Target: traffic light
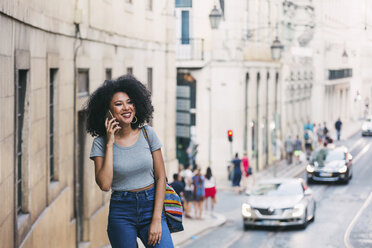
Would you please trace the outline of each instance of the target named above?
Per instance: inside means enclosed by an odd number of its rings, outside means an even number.
[[[228,138],[229,142],[232,142],[233,138],[233,131],[232,130],[228,130]]]

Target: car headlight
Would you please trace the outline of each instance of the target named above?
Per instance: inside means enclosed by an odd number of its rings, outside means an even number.
[[[347,166],[343,166],[340,170],[339,168],[339,173],[345,173],[347,170]]]
[[[305,210],[305,205],[303,204],[296,204],[293,209],[292,216],[295,217],[300,217],[304,214]]]
[[[243,203],[242,206],[242,215],[245,217],[251,217],[252,213],[251,210],[252,212],[251,206],[249,204]]]
[[[365,124],[362,125],[362,130],[365,131],[368,129],[367,125]]]
[[[314,170],[314,166],[313,166],[309,164],[308,164],[306,168],[307,172],[312,173],[313,173],[315,169]]]

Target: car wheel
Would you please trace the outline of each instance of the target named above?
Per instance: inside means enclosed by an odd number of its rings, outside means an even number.
[[[349,179],[351,178],[347,177],[344,181],[343,183],[346,185],[349,183]]]
[[[250,229],[250,226],[245,224],[243,226],[244,231],[246,231]]]
[[[316,203],[314,203],[313,213],[312,217],[310,221],[313,222],[314,222],[315,218],[316,207]]]
[[[307,178],[307,184],[312,184],[313,182],[313,180],[311,178]]]
[[[301,230],[302,229],[306,229],[308,223],[307,218],[307,210],[306,210],[304,218],[304,220],[303,224],[300,225]]]

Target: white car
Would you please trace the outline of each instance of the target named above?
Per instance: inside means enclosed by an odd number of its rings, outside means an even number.
[[[362,136],[367,136],[372,135],[372,117],[368,117],[370,118],[366,118],[362,125]]]
[[[306,229],[307,223],[315,219],[316,204],[312,195],[312,190],[308,188],[304,180],[300,178],[290,178],[286,179],[282,178],[278,178],[261,181],[254,187],[246,202],[242,204],[242,213],[244,229],[257,226],[299,226]]]

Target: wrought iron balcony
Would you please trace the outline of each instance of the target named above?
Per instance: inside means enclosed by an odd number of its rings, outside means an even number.
[[[180,61],[203,61],[204,59],[204,39],[198,38],[180,38],[182,39],[178,39],[177,43],[176,54],[176,59]]]

